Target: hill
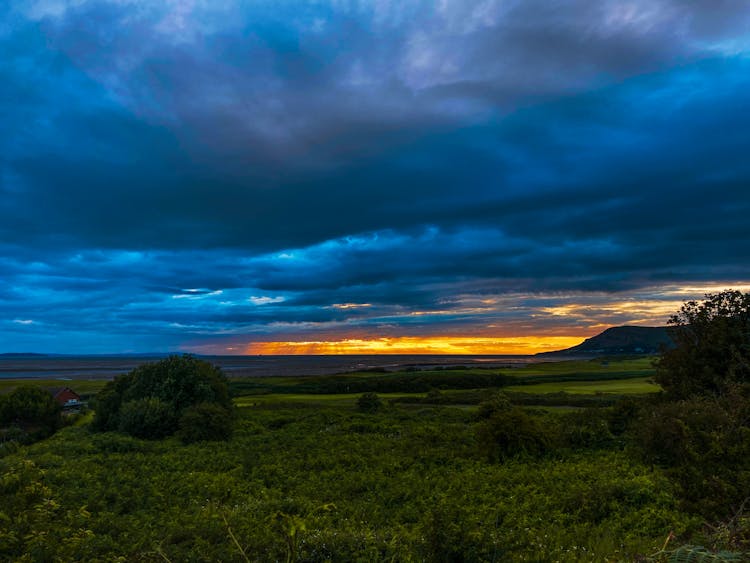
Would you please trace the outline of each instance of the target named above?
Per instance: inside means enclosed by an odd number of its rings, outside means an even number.
[[[538,354],[538,356],[599,356],[620,355],[653,354],[659,353],[662,346],[672,347],[673,343],[665,327],[620,326],[610,328],[595,336],[587,339],[579,345],[563,350]]]
[[[11,353],[0,353],[0,359],[9,358],[9,359],[24,358],[46,357],[49,355],[38,353],[25,352],[17,353],[13,352]]]

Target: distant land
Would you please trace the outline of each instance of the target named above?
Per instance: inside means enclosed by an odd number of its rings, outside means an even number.
[[[605,356],[658,354],[662,345],[673,346],[666,327],[619,326],[610,328],[576,346],[562,350],[531,355],[443,355],[439,354],[419,355],[383,355],[253,356],[199,356],[220,366],[228,375],[233,377],[323,375],[371,370],[397,371],[405,369],[431,369],[439,367],[481,366],[487,368],[508,368],[551,359],[569,359]],[[34,353],[0,353],[0,379],[13,378],[98,378],[110,379],[141,364],[168,355],[159,353],[149,354],[70,355]]]
[[[587,339],[579,345],[559,351],[539,353],[535,356],[542,357],[593,356],[658,354],[663,346],[670,347],[674,346],[673,342],[669,335],[666,327],[619,326],[610,328],[597,335]]]
[[[0,353],[0,358],[14,358],[43,357],[47,357],[47,354],[36,353],[26,352],[22,352],[20,353]]]

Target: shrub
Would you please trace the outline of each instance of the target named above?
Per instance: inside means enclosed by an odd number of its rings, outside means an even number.
[[[479,403],[477,413],[476,415],[479,420],[483,420],[489,418],[497,412],[503,412],[508,411],[513,408],[507,394],[500,392],[495,393],[485,400]]]
[[[97,396],[95,402],[96,412],[93,425],[95,430],[104,431],[115,430],[146,438],[158,438],[172,434],[177,430],[179,421],[186,410],[198,404],[213,404],[230,414],[232,408],[226,378],[218,367],[188,355],[172,356],[158,362],[144,364],[110,382]]]
[[[171,406],[163,401],[156,397],[148,397],[127,402],[121,408],[118,419],[118,431],[140,438],[149,439],[160,439],[173,433],[176,428],[176,418]]]
[[[665,351],[658,363],[655,379],[665,390],[664,400],[645,406],[631,431],[633,447],[645,461],[662,466],[679,487],[685,507],[707,518],[724,518],[732,507],[745,499],[750,488],[750,293],[729,290],[716,294],[708,294],[704,302],[688,301],[670,320],[670,334],[676,345],[674,349]]]
[[[585,409],[581,411],[563,414],[560,418],[560,430],[564,441],[567,446],[574,448],[601,448],[610,446],[615,441],[609,425],[609,414],[601,409]]]
[[[38,386],[25,385],[17,388],[7,395],[0,397],[0,425],[16,424],[32,428],[34,434],[48,435],[54,432],[60,424],[60,407],[48,391]]]
[[[357,401],[357,407],[359,411],[366,412],[376,412],[383,407],[383,402],[377,394],[372,392],[362,394]]]
[[[517,456],[538,456],[551,450],[553,445],[552,437],[547,429],[537,420],[520,408],[516,407],[509,410],[496,412],[483,422],[479,424],[477,434],[480,450],[489,460],[498,461]]]
[[[631,432],[632,447],[639,453],[644,461],[661,466],[680,488],[685,507],[709,518],[724,518],[732,508],[744,500],[750,487],[750,402],[737,396],[720,399],[706,397],[658,404],[645,409]]]
[[[231,412],[222,406],[214,403],[201,403],[185,410],[180,418],[178,436],[184,443],[191,443],[199,441],[206,441],[227,440],[231,435],[233,422]]]

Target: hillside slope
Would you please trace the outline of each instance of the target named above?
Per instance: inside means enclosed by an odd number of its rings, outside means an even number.
[[[579,345],[563,350],[538,354],[540,356],[592,356],[615,355],[651,354],[659,353],[662,346],[672,347],[673,343],[667,332],[667,327],[661,327],[619,326],[610,328],[597,335],[587,339]]]

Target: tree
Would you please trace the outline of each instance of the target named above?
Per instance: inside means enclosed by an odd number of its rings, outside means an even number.
[[[233,411],[226,378],[218,367],[189,355],[169,357],[157,362],[144,364],[110,382],[96,397],[95,406],[96,412],[93,426],[97,431],[118,430],[138,437],[149,438],[160,438],[174,433],[185,411],[198,404],[212,404],[229,414]]]
[[[32,428],[41,435],[52,434],[60,424],[60,407],[49,392],[41,387],[29,385],[24,385],[15,389],[9,394],[0,398],[0,425],[15,424]]]
[[[359,411],[366,412],[376,412],[382,408],[383,402],[377,394],[373,392],[368,392],[363,394],[358,398],[357,403],[357,407]]]
[[[732,388],[747,387],[750,383],[750,294],[732,290],[727,290],[716,294],[707,294],[704,302],[688,301],[668,321],[670,335],[675,344],[675,348],[664,351],[657,364],[656,379],[670,397],[678,399],[707,394],[719,396],[727,394]]]

